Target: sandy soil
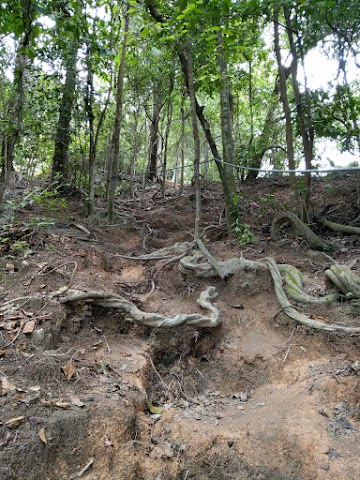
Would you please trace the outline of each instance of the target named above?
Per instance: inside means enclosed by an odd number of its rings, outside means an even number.
[[[45,302],[35,296],[50,293],[71,282],[74,289],[114,292],[136,303],[142,310],[170,314],[200,311],[195,302],[208,281],[183,277],[175,262],[163,267],[155,277],[156,290],[149,294],[157,263],[125,259],[117,255],[138,255],[192,239],[194,204],[191,190],[183,197],[170,190],[164,202],[149,192],[143,200],[123,199],[118,203],[119,219],[114,226],[101,225],[101,213],[87,219],[81,197],[67,198],[67,208],[54,200],[50,214],[40,203],[18,207],[2,226],[0,285],[1,304],[18,297],[17,309],[0,317],[0,480],[59,480],[81,478],[88,480],[226,480],[313,480],[355,480],[360,478],[359,444],[360,408],[359,376],[360,372],[359,337],[312,330],[295,324],[280,312],[269,274],[261,271],[212,281],[219,293],[216,304],[221,314],[221,325],[213,329],[185,326],[172,329],[155,329],[126,322],[118,312],[79,302],[65,307],[55,299]],[[221,227],[206,231],[207,248],[220,260],[242,255],[250,260],[271,256],[279,263],[291,263],[303,272],[308,292],[319,296],[325,292],[324,270],[329,266],[325,258],[308,256],[306,243],[284,231],[285,239],[276,245],[269,235],[270,220],[289,205],[286,180],[262,180],[242,188],[243,216],[258,238],[251,245],[239,246]],[[349,223],[359,215],[359,183],[343,177],[314,181],[313,203],[317,214],[330,204],[329,219]],[[318,235],[335,246],[331,257],[360,273],[359,236],[347,236],[317,229]],[[329,322],[360,324],[359,304],[343,301],[327,306],[300,305],[299,310]],[[222,215],[222,199],[217,185],[203,192],[203,226],[218,225]],[[26,187],[22,184],[12,198],[20,198]],[[39,228],[39,221],[53,221]]]

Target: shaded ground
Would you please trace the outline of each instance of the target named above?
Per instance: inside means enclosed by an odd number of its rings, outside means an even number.
[[[217,303],[223,323],[213,330],[185,327],[174,329],[153,329],[124,322],[119,313],[78,303],[66,309],[55,302],[44,303],[25,299],[14,315],[0,320],[0,480],[64,479],[209,480],[291,479],[352,480],[360,478],[359,443],[359,380],[360,368],[359,337],[318,332],[293,324],[279,310],[269,274],[253,272],[224,281],[211,279],[219,292]],[[155,278],[156,290],[149,294],[156,263],[122,259],[119,254],[138,255],[193,238],[194,203],[190,191],[184,198],[171,191],[164,202],[148,193],[142,201],[128,200],[119,202],[119,219],[116,225],[102,227],[99,215],[88,220],[84,215],[81,197],[71,197],[65,205],[52,198],[51,209],[37,200],[7,214],[9,227],[3,226],[1,282],[1,301],[56,290],[70,282],[78,289],[109,291],[125,296],[144,310],[171,314],[197,312],[196,300],[208,282],[180,275],[176,262],[164,267]],[[269,231],[271,219],[288,206],[287,181],[262,179],[242,190],[245,220],[258,237],[252,245],[241,246],[224,236],[223,229],[213,228],[206,231],[207,247],[218,260],[241,255],[252,260],[271,255],[278,263],[291,263],[304,273],[308,291],[316,295],[325,293],[324,271],[329,265],[326,259],[309,255],[305,243],[287,234],[279,245],[271,241]],[[346,177],[315,180],[313,196],[317,214],[327,206],[329,220],[351,223],[359,214],[359,181]],[[299,310],[333,323],[360,322],[358,304],[339,303],[333,305],[301,306]],[[336,235],[323,229],[316,232],[335,246],[332,256],[340,263],[348,263],[359,273],[359,237]],[[217,186],[203,192],[203,226],[218,225],[223,203]],[[161,415],[151,412],[153,405],[162,407]],[[20,187],[17,196],[25,196]]]

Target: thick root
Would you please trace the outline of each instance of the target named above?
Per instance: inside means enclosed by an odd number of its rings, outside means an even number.
[[[338,300],[340,296],[340,293],[336,292],[320,297],[315,297],[309,294],[304,291],[303,280],[301,272],[295,267],[291,265],[286,264],[278,265],[279,270],[284,280],[286,291],[289,297],[298,302],[307,303],[317,304],[326,303]]]
[[[353,298],[360,299],[360,277],[355,273],[348,267],[344,265],[335,264],[325,271],[325,276],[348,298]]]
[[[183,324],[192,325],[199,327],[214,327],[220,324],[220,319],[219,310],[211,303],[217,296],[216,288],[211,286],[202,292],[197,302],[202,308],[208,310],[211,314],[207,317],[198,313],[190,314],[178,314],[174,316],[168,316],[156,313],[145,312],[139,309],[131,302],[124,298],[114,294],[96,291],[85,292],[73,290],[69,290],[67,295],[59,298],[60,303],[64,304],[79,301],[90,301],[94,304],[106,308],[110,308],[118,310],[122,313],[127,321],[134,322],[153,327],[175,327]]]
[[[260,270],[269,269],[274,285],[275,292],[280,305],[285,314],[297,322],[308,327],[328,331],[348,333],[360,333],[360,327],[352,327],[336,324],[328,324],[311,318],[298,312],[290,303],[285,293],[283,286],[283,280],[279,267],[276,263],[272,258],[267,258],[257,261],[253,261],[242,258],[233,258],[223,262],[217,262],[222,271],[231,274],[239,273],[246,270]],[[180,271],[186,274],[195,274],[195,276],[209,278],[219,276],[214,268],[207,263],[197,263],[202,256],[197,254],[182,258],[179,262],[179,267]],[[329,296],[322,298],[328,300]],[[285,269],[282,265],[280,268]]]
[[[284,212],[276,217],[273,221],[271,227],[271,236],[273,240],[277,241],[281,239],[280,229],[281,225],[289,221],[296,229],[305,239],[308,243],[311,248],[315,250],[324,250],[326,251],[331,249],[330,245],[323,242],[310,228],[310,227],[303,222],[294,214],[290,212]]]
[[[320,216],[315,216],[314,220],[321,225],[334,231],[343,233],[351,235],[359,235],[360,233],[360,228],[348,225],[344,225],[333,222],[328,220],[324,217]]]

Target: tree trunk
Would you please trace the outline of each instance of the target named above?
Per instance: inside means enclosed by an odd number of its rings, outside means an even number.
[[[220,30],[217,35],[217,42],[218,48],[217,59],[220,77],[220,96],[221,118],[221,127],[223,154],[223,162],[224,160],[226,166],[225,175],[227,184],[232,192],[236,193],[236,188],[233,167],[226,164],[227,163],[234,164],[235,150],[233,132],[233,121],[231,107],[230,89],[227,65],[222,51],[223,47],[222,34]],[[229,231],[235,225],[239,217],[237,201],[231,198],[226,210],[227,218],[227,223]]]
[[[195,103],[197,116],[202,126],[206,138],[217,166],[220,178],[225,199],[226,218],[228,219],[237,218],[238,212],[237,205],[234,209],[234,195],[236,195],[236,189],[235,180],[227,166],[221,162],[218,150],[208,122],[203,113],[204,106],[200,106],[195,94]],[[187,89],[189,89],[188,82],[189,82],[188,67],[187,59],[182,46],[178,42],[177,46],[177,50]],[[146,0],[145,3],[147,9],[152,17],[157,21],[161,23],[165,23],[165,20],[158,11],[154,0]],[[233,222],[231,220],[230,222],[229,229]]]
[[[300,91],[297,77],[298,65],[298,53],[293,36],[292,22],[290,17],[291,13],[288,7],[284,5],[284,13],[287,29],[286,29],[289,41],[291,54],[292,54],[292,82],[296,106],[303,146],[306,169],[312,169],[314,135],[314,128],[312,124],[310,109],[307,116],[303,103],[303,99]],[[309,209],[311,180],[311,173],[304,173],[304,188],[302,210],[302,219],[305,223],[309,223]]]
[[[185,111],[184,107],[185,101],[185,93],[184,91],[181,100],[181,154],[181,160],[180,181],[180,193],[183,194],[184,190],[184,181],[185,159]]]
[[[74,40],[66,53],[65,64],[66,74],[65,83],[63,87],[62,97],[59,110],[60,111],[56,134],[52,167],[52,177],[59,184],[65,184],[70,180],[69,157],[69,148],[71,136],[70,126],[75,95],[76,77],[77,44]]]
[[[22,7],[22,19],[24,27],[24,31],[16,55],[14,73],[14,81],[15,101],[9,114],[9,126],[8,130],[4,135],[0,155],[1,164],[0,181],[0,205],[3,201],[5,191],[8,185],[11,172],[14,172],[14,159],[15,149],[19,139],[21,130],[25,98],[25,91],[26,69],[28,59],[27,54],[27,49],[30,43],[32,32],[32,20],[31,11],[33,7],[32,0],[24,0]]]
[[[279,11],[276,7],[274,10],[274,47],[279,73],[279,81],[280,95],[285,117],[287,151],[288,157],[288,165],[291,170],[295,170],[294,145],[292,124],[291,113],[288,98],[287,91],[285,71],[281,58],[278,23],[278,15]],[[293,213],[297,214],[297,181],[295,173],[290,173],[290,199],[291,209]]]
[[[195,220],[194,239],[199,241],[200,237],[201,205],[201,196],[200,173],[200,141],[197,121],[196,104],[192,60],[190,42],[189,38],[187,38],[186,43],[187,60],[188,70],[188,89],[190,100],[191,111],[192,127],[194,142],[194,179],[196,199],[196,213]]]
[[[157,178],[157,171],[159,160],[159,153],[161,149],[161,140],[159,132],[160,115],[162,108],[162,91],[157,82],[153,81],[153,103],[150,124],[150,139],[149,162],[149,167],[147,175],[147,179],[153,181]]]
[[[129,18],[127,12],[127,7],[125,7],[124,18],[124,30],[120,64],[117,77],[116,104],[115,116],[111,141],[110,150],[110,155],[109,168],[110,172],[108,202],[108,217],[110,222],[112,222],[114,217],[114,201],[116,186],[119,178],[120,164],[119,152],[120,136],[121,123],[122,119],[124,82],[125,70],[125,64],[127,41],[129,26]]]
[[[165,197],[166,176],[167,170],[167,162],[168,146],[168,142],[170,131],[172,120],[172,94],[174,86],[175,77],[174,74],[170,74],[170,78],[168,95],[167,112],[166,126],[164,144],[163,170],[162,175],[162,199],[166,198]]]

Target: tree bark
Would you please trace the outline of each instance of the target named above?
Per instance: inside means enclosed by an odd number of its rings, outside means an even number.
[[[52,178],[58,184],[64,185],[70,180],[69,157],[69,149],[71,134],[70,126],[75,95],[76,78],[77,42],[73,41],[70,45],[68,50],[65,54],[64,60],[66,72],[65,84],[63,86],[62,97],[59,110],[59,117],[56,134],[52,167]]]
[[[275,54],[278,66],[279,74],[279,81],[280,95],[285,117],[287,151],[288,157],[288,165],[291,170],[295,170],[294,145],[292,123],[290,107],[287,92],[285,70],[282,62],[280,49],[279,32],[278,27],[279,23],[278,21],[279,11],[277,7],[274,10],[274,44]],[[290,173],[290,199],[291,209],[293,213],[297,214],[297,181],[295,173]]]
[[[197,121],[196,102],[194,83],[192,59],[190,41],[189,37],[186,40],[187,63],[188,69],[188,89],[190,100],[191,111],[192,127],[194,142],[194,177],[196,200],[196,211],[195,220],[194,239],[199,241],[200,235],[201,207],[201,196],[200,173],[200,141]]]
[[[161,149],[161,145],[160,143],[161,139],[159,131],[160,116],[163,104],[162,103],[162,92],[158,82],[154,81],[153,84],[153,103],[149,130],[150,128],[150,138],[149,161],[149,167],[147,175],[147,179],[153,181],[157,178],[157,171],[159,160],[159,152]]]
[[[291,54],[292,54],[292,82],[294,95],[296,103],[297,116],[299,121],[301,135],[302,139],[305,163],[306,169],[312,169],[314,134],[314,129],[311,118],[310,105],[308,105],[308,112],[305,111],[303,102],[303,98],[301,94],[297,77],[298,67],[298,53],[293,36],[293,32],[290,9],[286,6],[284,6],[284,13],[287,29],[286,29],[289,41]],[[309,223],[309,209],[311,180],[311,173],[308,172],[304,174],[304,186],[302,212],[302,218],[305,223]]]
[[[15,58],[14,81],[15,101],[9,113],[9,126],[8,131],[4,133],[0,154],[1,165],[0,180],[0,203],[2,203],[7,185],[8,187],[11,172],[14,172],[14,161],[15,149],[19,139],[21,130],[25,100],[26,69],[28,60],[27,54],[27,50],[31,40],[32,30],[32,19],[31,12],[33,7],[32,0],[23,0],[22,9],[22,17],[24,29]]]
[[[125,7],[124,16],[124,29],[120,63],[117,76],[116,105],[115,116],[110,148],[109,171],[110,175],[109,182],[108,207],[108,217],[110,222],[112,222],[114,217],[114,201],[116,186],[119,178],[120,166],[119,148],[120,140],[120,134],[122,117],[123,103],[124,78],[125,74],[125,64],[127,44],[127,40],[129,28],[129,18],[127,12],[127,7]]]

